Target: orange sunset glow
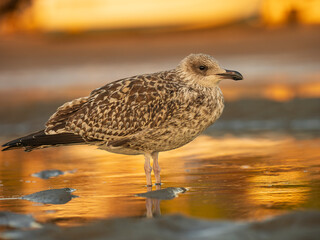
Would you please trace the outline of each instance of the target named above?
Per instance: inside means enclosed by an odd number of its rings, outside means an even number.
[[[295,224],[301,224],[302,232],[316,228],[308,218],[320,210],[320,30],[320,0],[224,0],[148,0],[0,0],[0,147],[0,238],[12,233],[37,234],[50,238],[66,232],[66,239],[74,226],[97,227],[89,239],[118,230],[125,235],[133,222],[153,224],[158,229],[167,228],[176,234],[177,226],[189,226],[185,221],[220,221],[231,227],[224,228],[214,222],[214,233],[234,236],[234,226],[249,239],[254,232],[266,236],[279,233],[285,240],[287,231],[301,232]],[[32,215],[43,227],[40,232],[24,227],[17,227],[2,216],[18,213]],[[205,239],[209,230],[194,231],[192,227],[175,239],[192,239],[199,234]],[[302,211],[297,221],[285,217],[294,211]],[[115,154],[101,149],[131,154],[142,153],[138,155]],[[172,150],[159,153],[160,174],[156,153],[164,149]],[[174,217],[174,227],[168,215],[183,215]],[[104,220],[106,225],[99,225],[98,220]],[[271,217],[282,221],[277,225]]]
[[[245,0],[240,3],[234,0],[229,0],[224,2],[216,1],[213,5],[211,1],[206,0],[194,1],[184,1],[180,0],[174,1],[148,1],[144,0],[132,1],[125,0],[115,1],[93,0],[92,1],[82,0],[81,1],[75,0],[66,1],[60,0],[34,0],[31,7],[21,19],[25,23],[27,27],[38,29],[45,31],[80,31],[94,29],[118,29],[160,27],[180,27],[215,26],[246,18],[254,14],[258,5],[258,1],[254,0]]]
[[[115,1],[93,0],[71,0],[67,1],[59,0],[33,0],[31,6],[27,8],[23,14],[19,16],[14,15],[6,19],[2,28],[3,31],[12,31],[16,27],[21,29],[30,30],[34,29],[42,31],[64,31],[75,32],[92,30],[111,29],[147,28],[154,27],[171,27],[185,29],[217,26],[252,18],[253,17],[260,16],[263,23],[272,26],[282,25],[293,20],[305,24],[320,24],[320,1],[286,0],[280,2],[273,0],[247,0],[239,2],[235,0],[217,1],[202,0],[198,1],[187,0],[163,1],[158,0],[152,2],[144,0],[133,1],[123,0]]]

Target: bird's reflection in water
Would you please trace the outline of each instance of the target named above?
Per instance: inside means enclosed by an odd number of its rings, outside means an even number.
[[[182,187],[170,187],[163,189],[161,189],[161,185],[156,185],[156,190],[152,191],[152,187],[147,187],[147,192],[138,194],[135,196],[141,197],[145,197],[146,199],[146,217],[149,218],[161,215],[160,204],[161,200],[169,200],[173,199],[178,196],[179,193],[183,193],[187,191],[189,189]]]
[[[146,217],[148,218],[152,218],[154,216],[160,216],[161,214],[160,204],[161,200],[156,198],[152,198],[146,197]],[[161,185],[156,185],[156,191],[162,190],[161,189]],[[147,189],[149,193],[153,192],[152,189],[152,187],[146,187],[149,189]]]

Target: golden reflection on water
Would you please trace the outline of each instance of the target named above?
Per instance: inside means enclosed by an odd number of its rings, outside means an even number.
[[[189,191],[172,200],[163,200],[160,204],[160,210],[161,214],[180,213],[192,216],[208,218],[248,219],[258,219],[277,214],[293,209],[306,208],[319,208],[320,201],[318,197],[320,188],[320,166],[319,162],[320,152],[320,139],[299,140],[290,138],[278,139],[225,137],[217,139],[207,136],[201,136],[193,142],[179,149],[160,154],[160,165],[162,169],[163,188],[170,187],[189,187]],[[29,153],[17,151],[0,152],[0,177],[1,183],[0,196],[4,198],[20,196],[48,189],[68,187],[78,189],[72,194],[80,196],[63,205],[43,205],[23,200],[0,200],[0,211],[6,210],[25,213],[33,213],[38,220],[55,222],[61,225],[74,225],[100,218],[115,217],[140,216],[151,215],[147,212],[145,199],[133,196],[136,194],[146,192],[143,165],[144,161],[142,156],[128,156],[114,154],[99,150],[92,146],[72,146],[39,150]],[[64,171],[76,169],[76,172],[45,180],[30,176],[33,173],[48,169],[59,169]]]
[[[288,204],[293,205],[297,204],[302,203],[307,200],[310,189],[310,182],[305,181],[306,178],[305,173],[298,171],[296,172],[279,172],[276,174],[263,175],[259,176],[255,176],[249,179],[254,187],[250,188],[248,192],[251,196],[252,202],[258,205],[262,204],[267,206],[271,206],[275,204]]]

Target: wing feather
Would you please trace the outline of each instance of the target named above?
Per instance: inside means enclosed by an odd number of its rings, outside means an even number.
[[[142,75],[113,82],[93,91],[89,97],[81,98],[67,103],[60,107],[56,113],[50,118],[47,124],[46,132],[53,133],[70,132],[81,136],[87,140],[119,141],[122,139],[127,139],[148,129],[159,126],[162,122],[167,120],[172,114],[174,107],[178,105],[176,95],[178,91],[177,84],[171,84],[172,73],[165,74],[162,72],[157,75],[153,74],[147,75]]]
[[[82,97],[68,102],[59,107],[55,113],[50,117],[45,126],[46,126],[45,131],[46,134],[54,134],[67,132],[64,130],[65,124],[69,117],[73,115],[75,113],[87,102],[88,98],[89,97]]]

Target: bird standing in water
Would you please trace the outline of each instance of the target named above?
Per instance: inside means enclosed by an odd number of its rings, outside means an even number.
[[[110,152],[130,155],[143,154],[145,159],[144,169],[146,174],[147,186],[152,186],[150,160],[153,159],[153,168],[157,186],[161,184],[160,173],[160,167],[158,161],[158,153],[178,148],[190,142],[219,118],[222,113],[224,106],[223,96],[218,84],[222,79],[242,80],[243,76],[239,72],[223,69],[213,57],[205,54],[191,54],[182,60],[175,69],[149,74],[138,75],[109,83],[104,86],[93,91],[86,97],[82,97],[66,103],[58,108],[56,112],[51,116],[45,125],[45,129],[11,141],[3,145],[4,151],[23,147],[26,151],[53,146],[76,144],[91,144]]]

